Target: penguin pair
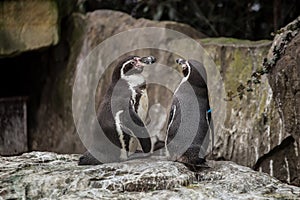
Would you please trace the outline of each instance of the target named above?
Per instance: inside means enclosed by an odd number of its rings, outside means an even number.
[[[152,152],[152,146],[150,136],[144,124],[148,108],[145,78],[141,74],[144,66],[154,63],[156,59],[151,56],[142,58],[135,56],[130,56],[122,61],[116,66],[112,76],[112,82],[107,91],[103,101],[100,106],[97,118],[103,131],[112,143],[120,148],[120,159],[125,160],[129,158],[130,154],[134,154],[139,145],[145,154]],[[183,79],[174,94],[168,122],[167,135],[165,145],[170,157],[174,160],[181,162],[193,168],[205,166],[205,158],[204,158],[208,143],[209,128],[212,132],[213,130],[208,96],[207,77],[204,65],[194,60],[189,61],[178,58],[177,62],[183,74]],[[189,112],[188,109],[194,110],[191,96],[195,96],[197,106],[196,114],[197,122],[190,127],[186,125],[184,130],[179,129],[190,121],[190,117],[182,117],[184,112]],[[79,159],[79,165],[94,164],[102,164],[91,153],[87,152]],[[190,137],[194,135],[186,150],[178,154],[182,145],[186,139]],[[188,84],[192,87],[193,94],[189,93],[186,89]],[[156,145],[155,149],[159,149],[161,145]],[[182,107],[186,105],[189,107]]]
[[[112,76],[111,83],[100,105],[97,116],[98,121],[104,133],[113,145],[116,145],[120,150],[119,160],[127,160],[132,153],[133,155],[139,146],[145,154],[150,153],[152,147],[149,133],[144,123],[147,115],[148,107],[148,99],[146,89],[146,83],[142,73],[144,67],[155,63],[156,58],[152,56],[145,57],[129,56],[117,64],[114,69]],[[101,164],[88,150],[79,160],[79,165],[92,165]]]
[[[174,94],[168,121],[167,134],[165,142],[167,155],[172,159],[185,164],[193,169],[198,169],[196,168],[206,166],[205,155],[208,147],[210,130],[213,135],[213,126],[211,116],[211,112],[208,95],[207,80],[207,76],[206,71],[202,63],[192,60],[177,59],[176,61],[183,75],[183,79],[176,90]],[[187,143],[188,147],[185,151],[180,153],[177,155],[180,150],[185,142]],[[193,135],[192,141],[187,142],[188,138],[190,140]],[[194,119],[194,123],[190,122]]]

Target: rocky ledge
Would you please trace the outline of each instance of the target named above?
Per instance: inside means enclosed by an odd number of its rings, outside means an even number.
[[[274,178],[264,173],[254,171],[247,167],[240,166],[232,162],[222,161],[208,161],[210,167],[196,173],[189,170],[182,164],[168,161],[153,159],[134,160],[121,163],[114,163],[95,166],[78,166],[77,161],[80,155],[67,155],[45,152],[33,152],[13,157],[0,157],[0,198],[7,199],[159,199],[255,199],[297,199],[300,195],[300,188],[285,184]]]

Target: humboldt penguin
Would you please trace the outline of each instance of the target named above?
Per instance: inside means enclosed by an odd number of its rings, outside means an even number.
[[[150,153],[151,149],[151,139],[143,120],[146,119],[148,102],[146,90],[146,83],[142,73],[144,66],[152,64],[157,60],[152,56],[145,57],[129,56],[118,63],[113,72],[112,75],[111,83],[97,112],[97,118],[101,128],[108,139],[120,149],[120,154],[118,159],[122,161],[128,159],[129,155],[134,153],[139,145],[144,153]],[[79,165],[90,165],[103,164],[95,158],[88,150],[79,160]]]
[[[194,169],[198,167],[206,166],[205,154],[208,147],[209,135],[209,131],[213,131],[213,126],[211,116],[211,111],[209,102],[206,71],[202,63],[194,60],[189,60],[177,59],[176,61],[183,75],[183,78],[177,89],[175,90],[171,107],[167,129],[166,142],[165,140],[167,155],[169,156],[174,160],[181,162],[193,168]],[[197,103],[199,110],[194,112],[199,120],[199,122],[194,123],[194,127],[189,126],[187,130],[180,130],[184,133],[179,133],[179,127],[183,124],[187,123],[192,119],[187,117],[183,118],[181,116],[184,111],[182,105],[183,103],[189,107],[193,106],[192,100],[192,95],[194,95],[196,104]],[[181,155],[173,155],[172,151],[176,151],[179,145],[173,145],[173,149],[167,146],[177,134],[181,134],[181,137],[177,143],[183,142],[190,135],[185,135],[190,133],[195,130],[196,131],[195,136],[186,151]],[[192,89],[192,93],[187,90],[187,85],[190,85]]]

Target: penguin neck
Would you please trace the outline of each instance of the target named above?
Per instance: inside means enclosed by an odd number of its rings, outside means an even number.
[[[123,79],[128,83],[128,87],[131,88],[135,88],[145,84],[145,80],[143,76],[140,74],[133,74],[135,75],[125,76],[121,78]]]
[[[190,84],[193,88],[207,88],[207,84],[205,79],[206,75],[204,74],[205,73],[201,74],[201,71],[199,71],[193,67],[190,67],[190,69],[187,75],[187,76],[184,77],[181,82],[180,85],[186,83]]]
[[[203,93],[203,94],[208,92],[206,84],[201,76],[188,76],[183,78],[178,86],[175,91],[174,94],[180,90],[182,92],[188,92],[188,90],[184,89],[187,86],[192,88],[196,94],[199,93]]]
[[[180,87],[182,85],[186,82],[187,82],[190,75],[190,69],[187,75],[188,76],[183,77],[177,88],[174,93],[176,93]]]
[[[135,74],[133,75],[127,76],[123,78],[126,82],[129,90],[131,93],[131,100],[135,111],[137,112],[137,111],[139,104],[140,99],[142,94],[146,88],[146,85],[144,77],[140,74]]]

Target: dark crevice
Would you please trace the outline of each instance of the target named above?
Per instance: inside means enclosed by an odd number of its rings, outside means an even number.
[[[41,49],[24,52],[18,55],[10,57],[4,57],[0,58],[0,99],[5,99],[15,97],[27,97],[27,128],[28,146],[30,151],[32,137],[31,132],[35,127],[37,123],[37,113],[42,102],[42,98],[45,92],[45,87],[53,87],[54,83],[59,79],[59,74],[66,68],[68,59],[69,59],[70,49],[69,45],[67,41],[68,37],[67,29],[61,30],[60,41],[57,45],[41,48]],[[68,21],[66,17],[61,19],[62,27],[67,27]],[[45,98],[57,98],[50,95],[52,94],[45,94],[50,96]],[[0,144],[3,139],[0,133]]]
[[[281,150],[282,150],[291,145],[295,142],[295,140],[292,136],[288,136],[288,137],[284,139],[281,143],[272,149],[270,151],[259,158],[256,163],[252,168],[257,171],[263,162],[265,160],[273,156],[279,152]]]

